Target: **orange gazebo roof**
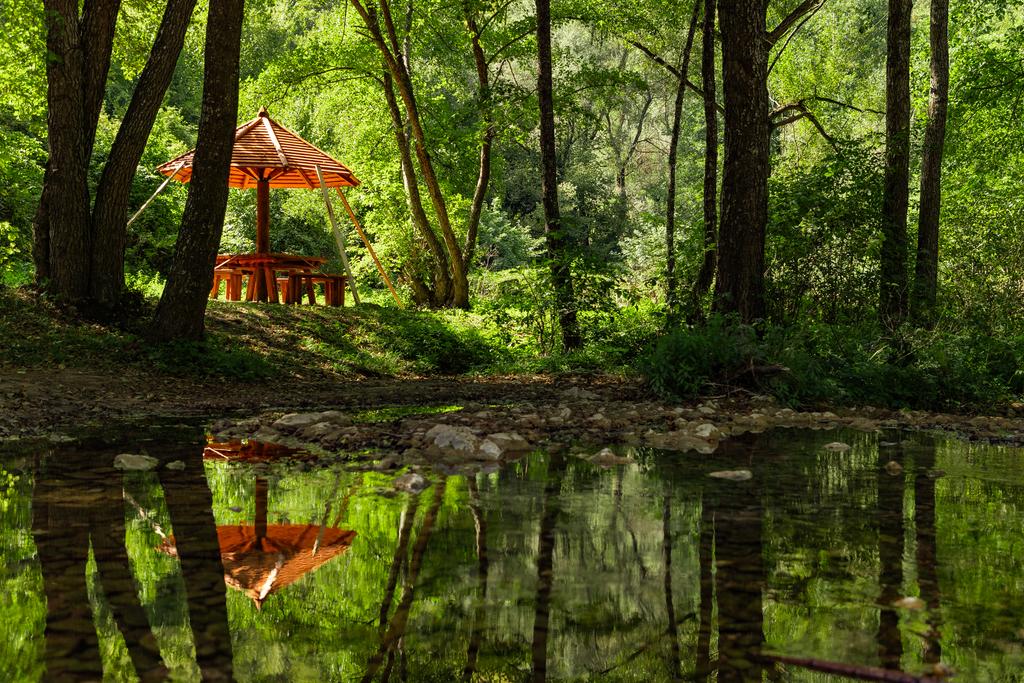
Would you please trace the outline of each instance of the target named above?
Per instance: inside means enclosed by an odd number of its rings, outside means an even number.
[[[314,189],[320,187],[315,166],[319,166],[328,187],[355,187],[361,183],[348,168],[292,131],[270,118],[265,108],[261,108],[258,117],[236,128],[229,181],[230,188],[254,189],[259,179],[269,179],[270,188],[293,188]],[[159,166],[157,171],[184,183],[190,182],[194,149]]]

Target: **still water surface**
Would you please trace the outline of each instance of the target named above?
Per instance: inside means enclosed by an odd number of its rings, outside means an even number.
[[[196,431],[179,429],[58,447],[0,451],[0,680],[62,680],[184,680],[303,681],[644,681],[841,681],[853,676],[912,680],[951,668],[957,681],[1024,681],[1024,472],[1019,451],[906,435],[779,431],[724,443],[713,456],[631,451],[635,463],[604,469],[573,457],[539,454],[476,477],[430,473],[430,487],[417,494],[395,492],[392,475],[259,451],[211,453]],[[145,452],[162,462],[153,472],[122,472],[113,468],[115,454]],[[709,477],[711,471],[749,469],[746,482]],[[839,439],[854,446],[846,453],[827,452],[822,445]],[[165,467],[175,459],[186,463],[183,471]]]

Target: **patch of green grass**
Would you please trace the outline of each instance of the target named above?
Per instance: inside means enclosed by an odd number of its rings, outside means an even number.
[[[353,420],[358,422],[371,423],[389,422],[412,416],[427,415],[435,415],[461,411],[464,407],[456,405],[424,406],[420,405],[397,405],[393,406],[386,406],[362,411],[353,415]]]

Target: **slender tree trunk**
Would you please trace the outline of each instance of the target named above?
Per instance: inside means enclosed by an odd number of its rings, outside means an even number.
[[[725,107],[724,126],[725,155],[721,195],[722,209],[718,246],[718,274],[715,287],[714,310],[725,313],[738,313],[742,320],[748,322],[764,316],[763,280],[765,240],[768,204],[768,178],[770,170],[769,143],[769,105],[767,87],[767,58],[768,40],[765,26],[766,0],[722,0],[719,16],[722,40],[723,78]]]
[[[538,95],[540,115],[540,142],[542,177],[542,201],[545,217],[545,235],[548,255],[562,335],[563,347],[567,350],[578,348],[582,342],[578,326],[575,296],[566,239],[562,227],[558,199],[556,146],[554,121],[550,0],[536,0],[538,56]]]
[[[444,305],[449,298],[452,286],[447,254],[434,232],[425,211],[412,158],[409,140],[405,130],[405,124],[393,88],[393,79],[386,69],[383,76],[385,97],[391,117],[395,136],[400,155],[403,184],[412,223],[426,244],[434,260],[434,281],[432,290],[426,287],[416,274],[408,273],[416,299],[433,307]]]
[[[411,23],[411,4],[406,15],[406,42],[400,44],[389,3],[385,0],[381,0],[379,7],[356,0],[349,0],[362,19],[372,40],[383,58],[385,66],[404,106],[409,133],[406,137],[416,156],[422,179],[427,191],[448,256],[448,269],[450,273],[450,295],[444,298],[434,297],[441,304],[459,308],[469,308],[468,270],[475,245],[476,233],[490,175],[490,156],[494,130],[488,114],[484,116],[485,128],[482,140],[480,171],[467,228],[467,253],[459,243],[451,223],[446,202],[433,163],[422,124],[410,73],[408,54],[408,34]],[[467,25],[470,31],[475,61],[479,70],[482,63],[484,72],[480,85],[482,105],[491,96],[486,69],[486,60],[480,61],[483,55],[474,21],[470,20]]]
[[[148,60],[141,74],[117,134],[98,186],[93,213],[93,235],[90,291],[93,301],[102,309],[112,311],[118,304],[124,283],[124,258],[128,202],[131,184],[159,109],[174,72],[196,0],[169,0]]]
[[[468,13],[466,21],[471,39],[473,56],[478,78],[478,94],[481,118],[484,126],[481,134],[478,171],[478,175],[470,210],[465,244],[463,249],[464,269],[467,274],[471,268],[476,247],[478,231],[484,202],[487,194],[491,172],[491,154],[494,138],[496,134],[491,107],[492,94],[487,60],[480,41],[480,29],[473,15]]]
[[[42,189],[39,203],[33,218],[33,258],[35,269],[35,286],[41,289],[47,286],[51,276],[50,263],[50,236],[48,202],[48,195],[52,188],[49,158],[45,165]]]
[[[237,117],[240,43],[244,0],[210,0],[205,48],[203,102],[192,178],[173,259],[166,286],[157,309],[152,331],[157,339],[202,339],[204,332],[204,317],[217,250],[221,236],[228,194],[228,179]]]
[[[912,0],[889,0],[887,43],[888,48],[886,76],[886,153],[883,197],[882,228],[883,238],[880,263],[880,319],[887,328],[894,329],[906,319],[908,306],[907,239],[907,216],[909,196],[909,154],[910,108],[909,65]]]
[[[693,8],[683,54],[675,96],[668,159],[668,183],[666,203],[665,243],[666,251],[666,301],[670,320],[674,320],[678,310],[675,234],[678,141],[680,136],[682,110],[687,84],[692,47],[701,6],[700,0],[694,0]]]
[[[705,144],[703,198],[703,257],[692,293],[692,309],[696,320],[703,317],[702,299],[711,287],[716,269],[718,164],[718,116],[715,97],[716,92],[715,41],[714,32],[716,12],[716,0],[705,0],[705,12],[702,33],[702,80],[705,127]]]
[[[932,0],[930,21],[931,79],[927,128],[925,132],[921,176],[917,253],[916,257],[913,308],[915,322],[927,326],[933,324],[936,304],[941,194],[941,170],[944,148],[949,86],[948,0]]]

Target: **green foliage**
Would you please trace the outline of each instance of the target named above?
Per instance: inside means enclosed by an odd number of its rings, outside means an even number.
[[[771,394],[791,406],[810,406],[826,403],[943,410],[989,409],[1020,395],[1024,387],[1024,337],[1002,340],[966,332],[904,330],[904,336],[894,343],[874,325],[814,324],[796,327],[742,325],[732,318],[713,316],[705,326],[679,328],[663,336],[644,356],[641,367],[653,389],[665,396],[688,398],[740,388]]]

